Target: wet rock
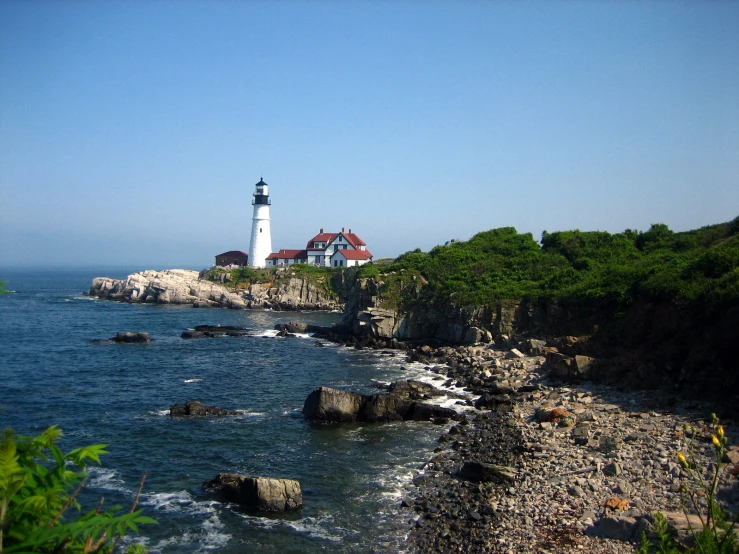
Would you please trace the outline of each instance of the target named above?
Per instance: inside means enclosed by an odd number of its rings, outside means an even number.
[[[312,392],[305,401],[302,413],[307,419],[329,423],[346,422],[355,421],[363,400],[363,396],[359,394],[345,391],[329,387],[321,387]]]
[[[219,473],[215,478],[204,482],[203,487],[210,492],[215,493],[220,500],[239,504],[250,509],[268,512],[280,512],[298,509],[303,506],[302,490],[298,481],[289,479],[279,479],[267,477],[250,477],[238,474]]]
[[[189,401],[184,404],[176,404],[170,407],[170,417],[189,417],[212,416],[233,416],[241,414],[237,411],[227,410],[212,406],[207,406],[198,401]]]

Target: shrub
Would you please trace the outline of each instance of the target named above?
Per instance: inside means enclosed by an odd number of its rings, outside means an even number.
[[[64,455],[56,444],[63,432],[55,426],[51,426],[37,437],[15,436],[11,429],[5,430],[0,449],[0,552],[5,553],[105,553],[112,552],[124,534],[130,531],[138,532],[138,525],[157,522],[135,509],[144,480],[143,476],[134,503],[127,513],[119,514],[119,506],[102,511],[102,498],[96,509],[76,518],[69,517],[70,508],[81,511],[77,498],[86,481],[86,468],[88,463],[100,463],[100,456],[106,453],[104,445],[93,445],[72,450]],[[131,552],[143,552],[142,545],[133,545],[127,550]]]
[[[710,437],[714,452],[714,461],[706,472],[696,461],[694,449],[696,441],[696,429],[685,424],[685,432],[689,439],[688,454],[677,452],[677,458],[686,476],[681,487],[683,510],[694,542],[690,548],[686,548],[671,534],[664,516],[660,513],[655,515],[654,537],[650,540],[644,532],[637,554],[670,554],[684,551],[692,553],[709,554],[735,554],[739,552],[739,545],[734,529],[736,521],[728,521],[725,513],[715,499],[721,474],[724,467],[724,456],[728,440],[715,414],[711,414],[712,430]],[[697,514],[701,525],[694,529],[690,517],[691,513]]]

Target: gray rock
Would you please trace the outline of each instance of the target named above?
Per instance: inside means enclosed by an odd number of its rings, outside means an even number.
[[[462,478],[469,481],[503,483],[510,483],[514,481],[516,474],[515,469],[500,465],[481,462],[468,461],[464,463],[460,471]]]
[[[298,481],[289,479],[279,479],[267,477],[250,477],[238,474],[219,473],[215,478],[204,482],[203,487],[207,490],[214,493],[223,501],[237,503],[251,509],[269,512],[279,512],[298,509],[303,506],[302,490]]]
[[[312,392],[305,401],[302,413],[308,419],[330,423],[355,421],[363,400],[363,396],[359,394],[345,391],[329,387],[321,387]]]
[[[600,519],[592,526],[586,528],[585,533],[588,535],[603,538],[628,542],[634,540],[640,531],[640,526],[638,520],[632,517],[620,516],[608,516]]]

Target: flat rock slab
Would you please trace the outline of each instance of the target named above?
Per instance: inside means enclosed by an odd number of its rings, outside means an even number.
[[[512,468],[495,464],[471,461],[466,461],[462,466],[460,473],[461,477],[466,480],[480,482],[489,482],[505,484],[514,482],[516,471]]]

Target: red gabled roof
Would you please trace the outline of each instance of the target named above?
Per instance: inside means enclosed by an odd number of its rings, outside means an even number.
[[[237,251],[234,250],[219,254],[216,256],[243,256],[248,257],[248,254],[242,251]]]
[[[346,239],[353,247],[358,249],[359,245],[366,246],[366,244],[354,233],[341,233]]]
[[[307,254],[306,250],[288,249],[280,249],[280,251],[276,253],[272,253],[265,259],[303,259],[307,258]]]
[[[308,241],[306,248],[308,249],[312,249],[315,242],[325,242],[327,245],[334,242],[341,234],[350,245],[357,249],[361,246],[366,246],[366,243],[354,233],[350,232],[342,232],[340,233],[320,233]]]
[[[347,260],[367,260],[373,257],[371,253],[367,250],[351,250],[348,249],[344,250],[337,250],[332,256],[332,257],[338,254],[342,254]]]
[[[321,232],[308,241],[306,249],[312,249],[315,242],[324,242],[327,244],[334,240],[340,234],[336,233],[325,233]]]

